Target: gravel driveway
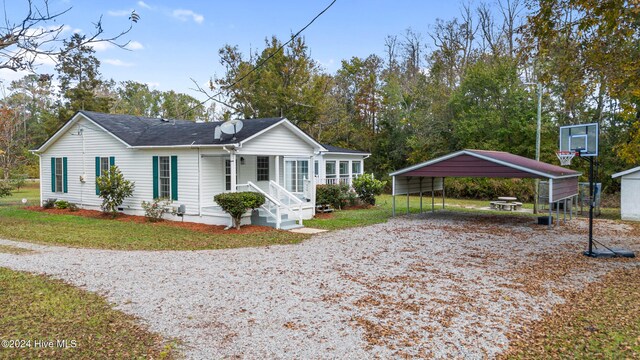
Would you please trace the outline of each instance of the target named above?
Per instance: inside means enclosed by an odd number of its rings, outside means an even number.
[[[638,261],[589,259],[579,255],[586,242],[586,221],[580,220],[551,230],[534,224],[532,218],[439,213],[397,218],[384,224],[320,234],[298,245],[207,251],[116,251],[62,248],[0,240],[4,244],[33,249],[38,252],[21,255],[0,253],[0,266],[52,275],[84,288],[104,295],[120,309],[143,319],[151,329],[184,342],[184,354],[189,358],[356,358],[413,356],[443,358],[491,358],[508,346],[507,334],[549,311],[552,305],[563,301],[562,292],[578,289],[614,268],[637,265]],[[639,231],[628,225],[600,220],[595,228],[598,239],[640,251]]]

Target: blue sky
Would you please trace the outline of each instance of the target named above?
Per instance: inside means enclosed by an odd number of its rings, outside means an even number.
[[[141,18],[123,40],[130,41],[130,51],[104,45],[96,47],[96,56],[102,61],[101,70],[103,76],[117,81],[132,80],[149,84],[160,90],[174,90],[202,98],[193,89],[192,78],[204,85],[212,75],[223,76],[223,69],[219,64],[218,49],[227,44],[237,45],[245,55],[252,49],[263,49],[265,38],[273,35],[286,40],[290,34],[299,30],[320,11],[329,4],[331,0],[265,1],[182,1],[128,0],[96,1],[50,0],[50,8],[54,11],[71,7],[70,11],[59,19],[59,23],[67,25],[66,37],[73,31],[88,33],[97,19],[102,15],[106,35],[115,33],[129,26],[128,16],[134,8]],[[382,55],[386,35],[402,35],[407,28],[423,34],[425,42],[429,43],[427,33],[438,18],[449,19],[458,16],[462,3],[457,1],[361,0],[338,0],[332,7],[303,33],[312,57],[331,73],[338,69],[341,60],[356,56],[365,57],[373,53]],[[25,13],[26,1],[2,0],[8,18],[17,19]],[[0,71],[0,78],[6,81],[22,76]],[[53,74],[53,67],[45,62],[37,71]]]

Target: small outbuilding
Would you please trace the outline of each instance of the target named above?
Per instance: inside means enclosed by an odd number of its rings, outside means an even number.
[[[622,220],[640,221],[640,166],[621,172],[612,175],[612,178],[621,178],[621,216]]]

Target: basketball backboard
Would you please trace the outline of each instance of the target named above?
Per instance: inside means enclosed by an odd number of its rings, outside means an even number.
[[[581,157],[598,156],[598,143],[599,131],[597,123],[590,123],[592,124],[587,124],[563,126],[560,127],[559,142],[559,150],[564,151],[579,152]]]

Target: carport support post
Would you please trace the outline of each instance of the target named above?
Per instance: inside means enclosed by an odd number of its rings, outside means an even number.
[[[442,181],[442,208],[445,209],[445,179],[443,176]]]
[[[551,229],[552,225],[552,204],[550,201],[548,204],[548,212],[549,210],[548,219],[548,229]]]
[[[395,217],[396,209],[395,194],[396,186],[396,176],[393,176],[392,179],[392,216]]]
[[[563,224],[566,224],[566,213],[567,215],[566,208],[567,204],[567,200],[566,197],[563,201]]]
[[[432,177],[431,180],[431,186],[432,204],[432,213],[435,212],[435,206],[434,208],[435,201],[434,184],[434,177]]]
[[[559,225],[559,201],[558,201],[554,204],[556,204],[556,225]]]
[[[422,185],[423,177],[420,177],[419,183],[420,199],[420,212],[422,215],[423,209],[423,200]]]
[[[410,196],[410,188],[409,190],[410,184],[410,177],[407,177],[407,186],[406,203],[406,210],[407,216],[410,212],[410,208],[409,204],[410,200],[409,194]]]

